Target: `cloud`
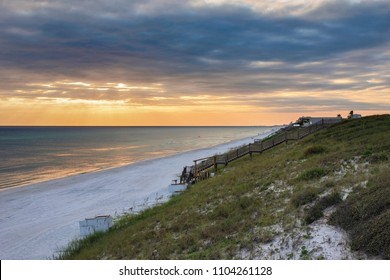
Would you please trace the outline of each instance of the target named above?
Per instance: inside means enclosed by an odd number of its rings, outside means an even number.
[[[26,99],[45,96],[91,100],[137,100],[140,104],[150,102],[170,102],[183,96],[194,96],[234,97],[253,96],[264,102],[261,96],[280,102],[270,97],[275,91],[308,92],[332,92],[356,90],[363,93],[375,87],[382,92],[390,87],[390,55],[388,51],[390,44],[390,6],[388,1],[297,1],[293,4],[282,1],[113,1],[74,1],[5,1],[0,5],[0,62],[1,84],[0,97],[4,98],[17,95]],[[55,91],[47,92],[47,88],[38,86],[47,83],[54,84],[65,80],[71,83],[94,84],[90,90],[79,84],[57,85]],[[317,106],[318,102],[330,103],[333,99],[328,96],[316,100],[300,95],[305,106]],[[380,100],[376,108],[389,108],[389,98],[379,94],[373,99]],[[134,85],[134,89],[126,92],[114,87],[105,87],[108,83]],[[294,99],[285,99],[291,109],[295,107]],[[345,98],[339,102],[347,106],[354,105]],[[160,88],[156,90],[153,84],[161,84]],[[248,104],[255,101],[247,98]]]

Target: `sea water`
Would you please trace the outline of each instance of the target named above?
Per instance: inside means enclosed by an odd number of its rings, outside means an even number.
[[[0,127],[0,189],[31,184],[57,178],[121,166],[140,161],[167,156],[191,150],[204,148],[239,139],[259,135],[270,127],[255,127]]]

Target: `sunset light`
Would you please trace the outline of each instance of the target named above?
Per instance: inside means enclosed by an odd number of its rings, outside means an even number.
[[[344,279],[380,278],[388,272],[388,264],[380,260],[390,259],[390,184],[390,0],[0,0],[0,255],[3,279],[139,279],[209,279],[248,279],[254,276],[277,280],[295,276],[301,280],[338,276]],[[306,268],[303,260],[314,260]]]
[[[108,8],[89,1],[2,1],[0,14],[2,43],[0,47],[0,125],[7,125],[247,125],[268,125],[293,121],[302,114],[347,114],[351,109],[366,114],[387,113],[390,108],[390,45],[388,17],[389,9],[388,1],[313,1],[227,1],[194,1],[152,1],[138,2],[117,1]]]

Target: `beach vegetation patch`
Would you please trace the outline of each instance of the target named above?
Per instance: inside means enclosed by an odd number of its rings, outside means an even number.
[[[79,254],[79,253],[87,248],[89,248],[99,242],[100,239],[105,235],[104,232],[96,232],[92,234],[85,237],[81,239],[77,239],[73,240],[65,247],[59,250],[58,255],[54,257],[61,260],[65,260],[70,258],[75,255]]]
[[[389,160],[389,157],[387,153],[383,152],[377,152],[379,153],[374,153],[367,157],[367,160],[371,163],[377,163],[384,162]]]
[[[248,155],[212,171],[216,176],[190,186],[183,192],[163,204],[133,215],[126,215],[116,220],[113,227],[107,232],[71,243],[68,250],[59,258],[68,259],[250,259],[284,258],[319,259],[330,256],[321,255],[325,250],[315,250],[309,245],[315,236],[310,230],[328,221],[337,228],[342,227],[349,235],[352,248],[382,258],[390,258],[390,200],[390,169],[388,157],[390,153],[390,115],[381,115],[343,122],[317,132],[298,141],[290,141],[258,154]],[[330,214],[329,218],[321,219],[324,214]],[[342,255],[349,259],[353,255]],[[292,249],[289,244],[295,244]]]
[[[317,197],[320,191],[318,188],[312,187],[305,187],[307,188],[299,189],[293,193],[291,200],[292,204],[296,207],[297,207],[313,202]]]
[[[305,171],[300,174],[298,178],[300,180],[307,181],[319,179],[327,174],[329,172],[325,169],[320,167],[316,167]]]
[[[361,188],[349,196],[340,206],[331,217],[330,222],[343,228],[349,232],[351,237],[351,245],[354,250],[362,250],[373,255],[378,255],[390,260],[390,179],[388,175],[390,170],[387,168],[377,173],[369,183],[367,188]]]
[[[335,180],[331,179],[329,180],[327,180],[323,182],[322,187],[325,189],[331,189],[336,187],[336,185],[337,185]]]
[[[312,146],[311,146],[304,151],[304,156],[307,157],[313,155],[321,154],[326,152],[326,148],[324,146],[320,145],[314,145]]]
[[[342,200],[341,196],[339,192],[332,192],[332,193],[325,196],[316,201],[313,206],[307,209],[305,215],[304,219],[307,224],[310,224],[324,216],[323,215],[323,211],[329,207],[339,204]]]

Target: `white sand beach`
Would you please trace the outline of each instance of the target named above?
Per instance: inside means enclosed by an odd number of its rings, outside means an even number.
[[[98,215],[109,215],[116,216],[129,211],[139,209],[145,205],[165,199],[169,196],[168,187],[173,179],[181,172],[184,166],[193,164],[193,160],[224,152],[233,147],[239,146],[253,142],[253,137],[239,140],[204,149],[192,151],[158,159],[150,160],[98,172],[82,174],[54,180],[23,187],[19,187],[0,191],[0,259],[46,259],[51,258],[72,239],[79,238],[79,221]],[[278,129],[274,128],[262,134],[255,137],[262,138]]]

